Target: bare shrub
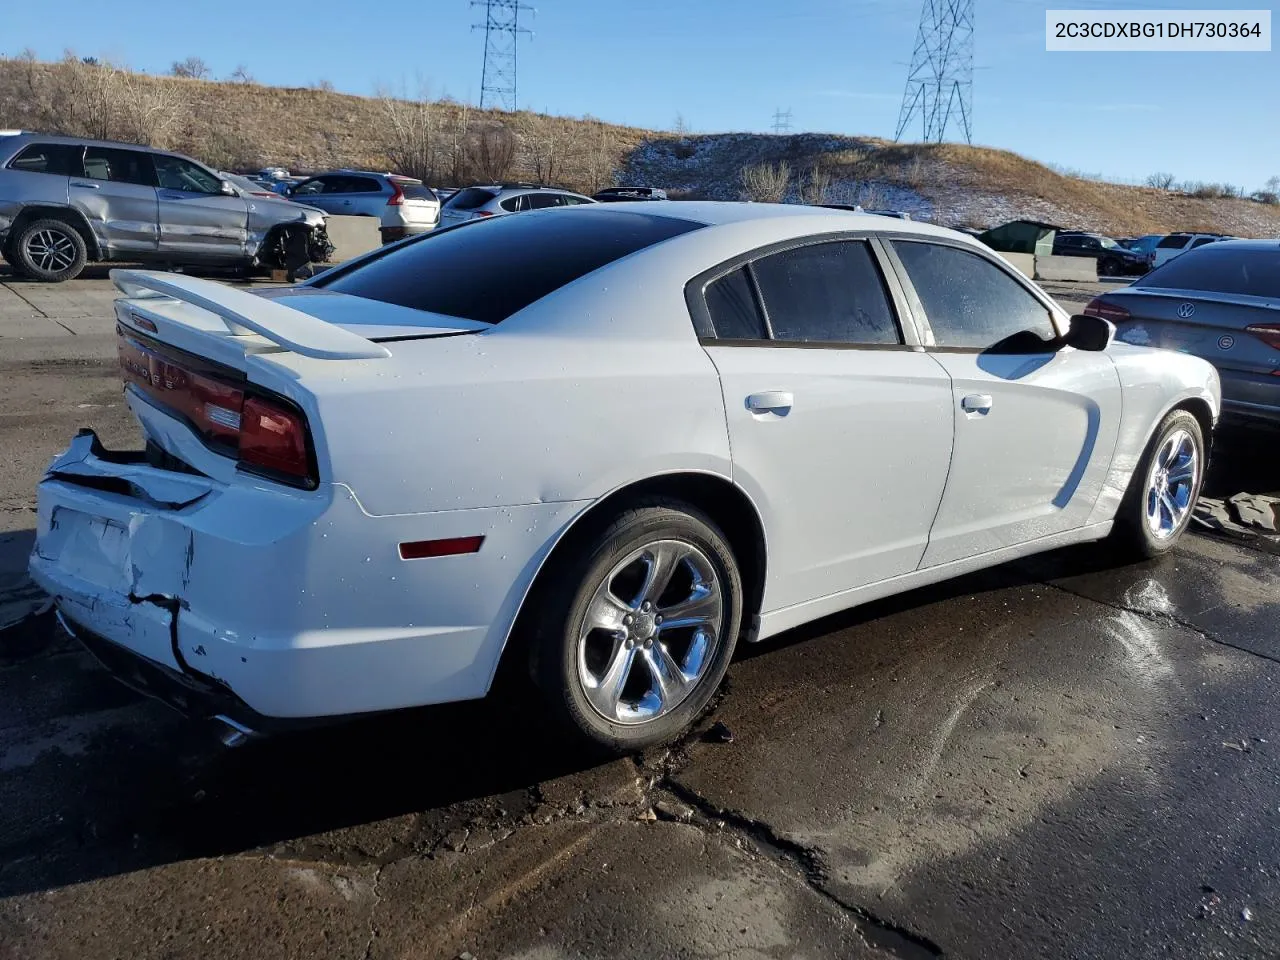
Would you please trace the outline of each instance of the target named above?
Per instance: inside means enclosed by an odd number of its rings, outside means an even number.
[[[1157,172],[1148,176],[1145,181],[1147,186],[1162,190],[1171,190],[1175,182],[1175,175],[1167,172]]]
[[[913,189],[919,189],[927,183],[927,177],[923,158],[917,154],[906,163],[902,169],[901,178],[904,183]]]
[[[860,185],[857,191],[855,202],[867,210],[882,209],[888,207],[888,195],[885,189],[878,183],[868,182]]]
[[[116,86],[119,92],[117,122],[119,126],[117,138],[146,145],[158,146],[166,144],[177,130],[182,119],[188,108],[188,103],[177,85],[149,83],[138,73],[117,70]]]
[[[467,138],[466,149],[469,164],[477,176],[486,181],[501,182],[507,178],[514,164],[518,143],[515,134],[503,123],[493,122],[479,126],[470,132]]]
[[[761,163],[746,167],[741,171],[742,199],[758,202],[781,203],[787,195],[790,185],[791,173],[790,166],[785,160],[775,164]]]
[[[230,171],[259,169],[265,165],[266,155],[261,145],[251,136],[238,128],[222,127],[211,127],[198,143],[184,145],[184,149],[216,169]]]
[[[816,166],[810,170],[801,187],[801,201],[806,204],[819,205],[827,202],[832,183],[832,177],[830,172],[820,167]]]
[[[257,82],[249,71],[245,64],[239,64],[235,69],[230,76],[230,80],[237,83],[252,84]]]
[[[435,181],[437,169],[436,143],[437,125],[434,106],[428,99],[425,87],[420,87],[419,98],[412,100],[395,98],[382,91],[379,95],[385,124],[382,133],[383,145],[392,168],[400,172],[427,182]]]
[[[1280,205],[1280,193],[1268,190],[1256,191],[1252,196],[1252,200],[1270,206]]]
[[[170,73],[174,76],[188,79],[207,80],[210,76],[210,70],[205,61],[195,56],[190,56],[181,61],[176,61],[172,64]]]

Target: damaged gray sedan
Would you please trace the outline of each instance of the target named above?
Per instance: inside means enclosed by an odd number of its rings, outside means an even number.
[[[214,171],[182,155],[129,144],[7,131],[0,133],[0,254],[21,274],[38,281],[59,282],[75,278],[89,261],[157,262],[172,265],[284,269],[292,273],[306,263],[326,261],[331,252],[322,211],[281,198],[246,196]]]

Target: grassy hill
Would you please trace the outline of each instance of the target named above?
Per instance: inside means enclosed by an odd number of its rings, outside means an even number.
[[[990,226],[1020,216],[1125,236],[1190,228],[1251,236],[1280,236],[1280,206],[1247,199],[1115,184],[1064,174],[1007,151],[951,144],[897,144],[877,139],[830,135],[678,134],[526,112],[485,112],[451,101],[417,102],[387,97],[357,97],[321,89],[268,87],[251,82],[219,82],[145,75],[107,65],[90,65],[71,58],[55,63],[0,58],[0,126],[145,142],[183,151],[221,169],[255,169],[271,163],[306,172],[339,166],[402,170],[443,186],[494,176],[533,178],[591,192],[616,181],[667,187],[674,197],[740,199],[743,168],[760,165],[790,170],[787,199],[815,198],[905,209],[944,225]]]

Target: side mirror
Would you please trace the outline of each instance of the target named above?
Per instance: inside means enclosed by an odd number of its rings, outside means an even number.
[[[1106,350],[1114,340],[1116,328],[1110,321],[1089,315],[1078,314],[1070,317],[1070,327],[1067,333],[1062,339],[1063,344],[1085,351],[1098,352]]]
[[[220,181],[220,192],[222,195],[235,197],[239,195],[234,186],[229,181]]]

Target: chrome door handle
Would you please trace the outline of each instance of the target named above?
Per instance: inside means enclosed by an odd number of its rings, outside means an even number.
[[[100,185],[96,183],[74,181],[71,182],[71,186],[89,189],[100,189]]]
[[[990,412],[992,405],[992,396],[983,394],[973,394],[964,397],[961,402],[961,406],[966,415],[970,417],[983,416]]]
[[[746,399],[747,409],[754,413],[774,412],[784,416],[793,405],[794,400],[792,392],[786,391],[765,391],[749,395]]]

